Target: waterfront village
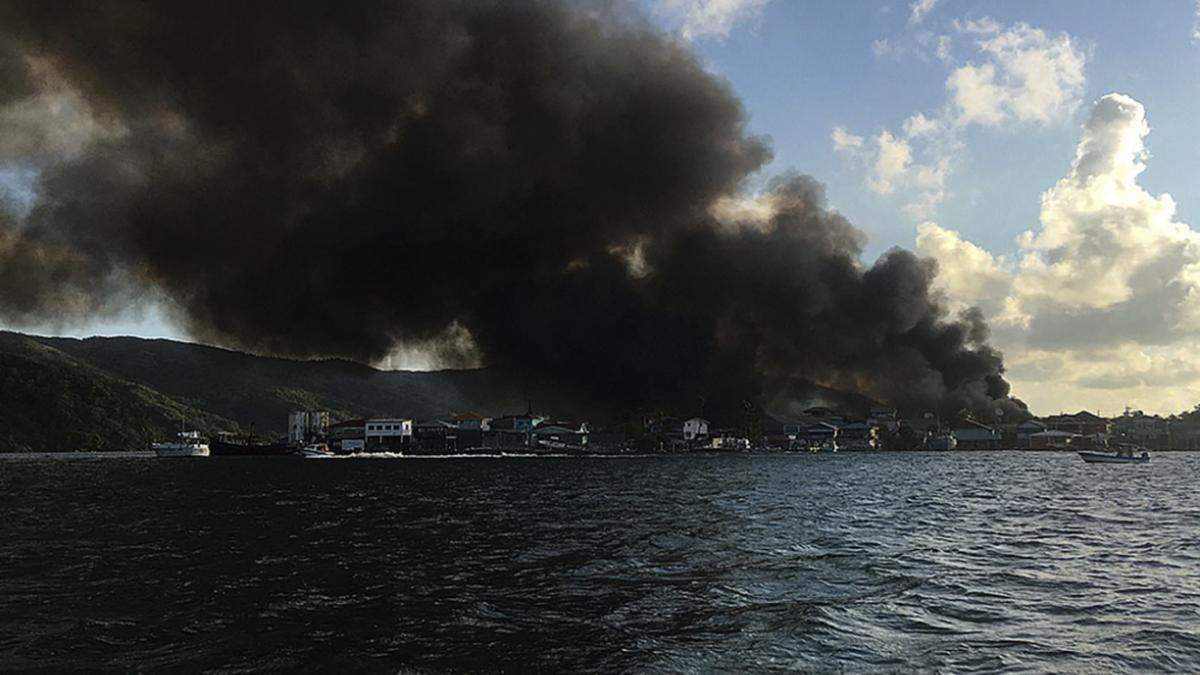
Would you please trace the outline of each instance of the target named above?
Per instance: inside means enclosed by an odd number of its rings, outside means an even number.
[[[1162,417],[1127,409],[1119,416],[1108,418],[1086,411],[1035,418],[1011,424],[985,424],[963,414],[951,422],[929,415],[916,419],[903,419],[892,408],[874,407],[864,416],[852,416],[827,407],[812,407],[793,417],[761,413],[740,427],[719,427],[700,417],[644,416],[640,423],[614,428],[594,428],[586,422],[556,419],[534,413],[531,405],[525,413],[490,417],[470,412],[452,414],[443,418],[416,420],[404,417],[353,419],[331,423],[328,411],[301,411],[290,414],[287,440],[277,445],[294,448],[318,445],[326,452],[341,454],[374,453],[425,454],[548,453],[596,453],[770,450],[820,452],[868,450],[1090,450],[1126,443],[1150,449],[1200,449],[1200,409],[1181,415]],[[238,442],[233,434],[218,434],[217,444],[255,454],[245,438]]]

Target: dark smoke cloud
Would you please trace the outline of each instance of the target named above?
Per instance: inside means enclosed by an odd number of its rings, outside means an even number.
[[[14,321],[95,312],[150,289],[167,295],[189,331],[201,338],[265,353],[378,360],[395,347],[466,330],[485,364],[610,406],[677,404],[702,397],[729,405],[763,396],[773,380],[799,377],[917,409],[990,411],[1008,403],[1000,355],[986,345],[986,329],[977,313],[951,321],[931,295],[932,263],[894,249],[867,270],[859,263],[863,234],[825,207],[819,185],[804,176],[781,176],[769,188],[775,214],[766,221],[730,222],[709,215],[717,199],[735,196],[771,156],[765,141],[747,134],[744,110],[726,83],[706,72],[688,48],[649,29],[622,5],[539,2],[45,2],[13,0],[0,6],[0,77],[28,93],[31,62],[77,93],[99,132],[81,153],[17,157],[40,168],[39,201],[26,218],[0,223],[0,315]]]

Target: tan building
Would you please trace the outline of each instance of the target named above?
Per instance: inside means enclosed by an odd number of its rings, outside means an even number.
[[[1084,436],[1107,435],[1110,431],[1110,421],[1104,418],[1087,411],[1082,411],[1072,414],[1061,414],[1047,417],[1043,419],[1047,430],[1068,432]]]

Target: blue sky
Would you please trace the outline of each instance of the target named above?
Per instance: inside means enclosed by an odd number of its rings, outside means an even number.
[[[978,60],[952,22],[990,17],[1006,26],[1022,21],[1052,34],[1067,32],[1088,56],[1081,107],[1068,120],[1047,126],[1017,125],[1013,128],[967,130],[959,166],[947,180],[947,197],[932,219],[960,230],[994,253],[1013,253],[1015,237],[1037,222],[1040,194],[1061,177],[1069,166],[1088,103],[1109,92],[1128,93],[1146,105],[1153,132],[1147,142],[1153,158],[1142,182],[1152,192],[1171,192],[1185,222],[1194,222],[1200,200],[1200,144],[1195,123],[1200,82],[1200,46],[1192,40],[1195,6],[1190,2],[980,2],[943,0],[918,24],[910,23],[910,2],[808,2],[776,0],[734,26],[728,35],[697,36],[692,42],[712,70],[728,79],[745,104],[754,132],[770,135],[776,155],[770,172],[791,168],[814,176],[827,186],[830,202],[870,235],[868,259],[894,245],[912,246],[918,220],[898,210],[899,201],[864,189],[862,173],[838,157],[830,142],[831,129],[840,125],[863,135],[896,128],[913,112],[934,113],[946,100],[946,78],[952,67],[915,49],[919,32],[950,35],[957,43],[959,61]],[[897,46],[895,53],[877,54],[872,45],[880,39]],[[671,18],[655,15],[670,28]]]

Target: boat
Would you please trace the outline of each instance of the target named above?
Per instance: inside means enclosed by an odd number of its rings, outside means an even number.
[[[1146,463],[1150,461],[1149,453],[1143,448],[1120,448],[1115,452],[1107,452],[1079,451],[1078,454],[1083,461],[1087,463]],[[1139,449],[1141,454],[1135,454]]]
[[[926,450],[945,451],[954,450],[957,446],[957,439],[952,432],[944,432],[931,437],[926,441]]]
[[[586,453],[588,449],[586,445],[575,444],[554,440],[546,440],[538,439],[531,451],[534,454],[570,454],[577,455]]]
[[[180,431],[177,435],[177,440],[168,442],[152,443],[151,448],[159,458],[208,457],[210,453],[210,448],[201,437],[199,431]]]
[[[311,443],[293,449],[293,454],[305,458],[318,458],[333,457],[334,454],[325,443]]]
[[[807,450],[811,453],[837,453],[839,449],[838,443],[834,439],[830,439],[823,441],[810,443]]]
[[[257,456],[284,456],[292,454],[296,448],[282,441],[271,442],[252,436],[236,436],[229,434],[220,434],[218,438],[210,441],[210,456],[234,457]]]

